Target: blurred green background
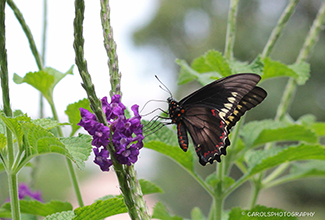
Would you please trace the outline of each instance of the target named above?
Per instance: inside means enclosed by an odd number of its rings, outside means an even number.
[[[140,26],[132,29],[132,40],[138,50],[149,49],[146,57],[154,56],[161,61],[162,66],[171,81],[167,85],[175,85],[177,81],[178,67],[174,62],[176,58],[184,59],[189,63],[195,58],[201,55],[210,49],[224,50],[229,1],[221,0],[155,0],[156,10],[150,11],[151,18]],[[161,186],[165,193],[156,197],[163,201],[171,212],[184,217],[190,217],[189,213],[194,207],[198,206],[207,214],[210,207],[211,200],[208,194],[185,172],[174,162],[149,150],[144,149],[137,168],[140,178],[147,178]],[[237,27],[234,55],[238,60],[251,62],[263,49],[272,30],[288,2],[289,1],[256,0],[240,1],[238,12]],[[325,179],[307,179],[282,185],[262,192],[257,203],[290,211],[307,212],[311,211],[317,213],[312,219],[324,219],[325,215]],[[318,121],[325,121],[325,79],[324,75],[325,65],[325,34],[324,29],[309,60],[311,67],[311,76],[305,85],[299,87],[289,112],[294,120],[306,114],[314,114]],[[301,46],[322,2],[321,0],[301,0],[273,51],[271,55],[272,59],[288,64],[295,62]],[[53,199],[72,200],[72,192],[64,158],[57,155],[41,156],[37,165],[36,180],[33,188],[43,191],[45,201]],[[283,78],[265,81],[261,86],[269,93],[267,99],[259,106],[247,114],[246,121],[273,118],[282,95],[287,79]],[[230,195],[225,204],[225,208],[229,209],[235,206],[248,207],[250,195],[250,186],[247,182],[241,188]],[[106,174],[101,174],[92,162],[91,158],[84,171],[77,171],[82,183],[87,182],[99,175],[104,175],[108,178]],[[177,87],[174,97],[179,99],[198,88],[197,82]],[[6,174],[0,173],[0,204],[8,197]],[[215,170],[215,165],[202,167],[197,163],[197,169],[203,178]],[[31,168],[27,167],[22,170],[20,180],[30,182]],[[156,67],[149,67],[147,72],[143,72],[141,77],[152,77],[152,70]],[[230,175],[234,178],[238,178],[242,174],[235,167]],[[92,189],[97,188],[95,182]],[[119,191],[116,185],[116,192]]]

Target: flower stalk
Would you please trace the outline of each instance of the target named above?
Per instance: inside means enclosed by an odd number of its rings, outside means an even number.
[[[141,189],[139,184],[136,180],[135,172],[133,166],[123,165],[119,162],[115,154],[117,150],[113,147],[114,134],[111,130],[113,125],[109,125],[101,101],[98,99],[87,68],[87,63],[84,58],[83,51],[84,40],[83,36],[84,4],[84,0],[75,0],[74,37],[75,35],[74,46],[76,57],[76,64],[83,81],[82,85],[86,92],[97,121],[110,129],[110,139],[109,143],[106,147],[110,156],[110,159],[116,173],[124,199],[126,205],[131,219],[150,219],[145,203],[142,197]],[[111,94],[120,94],[120,74],[118,69],[118,65],[116,51],[116,45],[113,39],[112,28],[111,30],[109,15],[109,8],[108,1],[101,1],[102,13],[101,12],[105,43],[105,47],[109,58],[109,64],[111,80],[111,88],[112,86]]]
[[[7,173],[8,177],[8,184],[10,197],[11,209],[11,215],[14,220],[20,220],[20,209],[18,193],[18,180],[17,171],[14,167],[15,158],[14,155],[12,132],[6,127],[6,132],[7,146],[8,156],[1,155],[2,161]],[[1,0],[0,3],[0,72],[1,84],[3,103],[3,109],[6,116],[11,117],[12,115],[12,110],[10,106],[9,85],[8,77],[7,58],[7,52],[5,42],[5,6],[6,0]]]
[[[261,57],[262,60],[268,56],[269,56],[277,40],[279,39],[280,35],[282,32],[289,19],[295,10],[296,5],[298,4],[299,0],[291,0],[285,9],[272,32],[265,47],[264,48]]]
[[[227,29],[226,38],[226,42],[224,55],[226,59],[231,60],[233,57],[233,51],[235,40],[236,26],[237,14],[238,10],[238,6],[239,0],[231,0],[228,15]]]
[[[110,95],[116,94],[120,94],[120,85],[121,73],[119,72],[119,68],[117,52],[117,46],[113,38],[113,30],[110,23],[110,10],[109,1],[107,0],[101,0],[101,20],[103,32],[104,40],[104,45],[108,58],[109,58],[108,63],[109,68],[110,72],[110,76],[111,88]]]
[[[42,59],[37,49],[33,36],[29,27],[26,23],[24,18],[22,14],[16,5],[12,0],[7,0],[7,3],[13,11],[23,30],[24,31],[29,43],[31,51],[32,51],[34,57],[39,70],[42,70],[44,66],[43,67]]]

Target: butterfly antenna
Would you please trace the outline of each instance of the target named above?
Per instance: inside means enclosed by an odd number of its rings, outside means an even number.
[[[140,116],[143,117],[144,117],[149,115],[157,111],[160,111],[166,114],[167,114],[169,113],[160,108],[157,108],[155,109],[150,112]]]
[[[140,112],[141,113],[149,102],[153,101],[162,102],[166,102],[166,100],[151,100],[147,101],[141,109]],[[148,114],[153,113],[151,112],[149,113]],[[147,114],[146,114],[146,115],[147,115]]]
[[[165,84],[163,83],[162,82],[158,77],[159,76],[155,75],[156,79],[159,81],[162,86],[159,86],[160,88],[169,93],[170,97],[172,97],[172,93],[171,92]]]

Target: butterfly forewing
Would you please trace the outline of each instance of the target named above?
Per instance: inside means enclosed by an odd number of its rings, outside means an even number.
[[[198,90],[178,102],[171,98],[168,99],[169,105],[169,115],[173,123],[177,125],[178,138],[180,147],[186,152],[188,145],[187,131],[189,132],[194,144],[200,162],[203,166],[208,162],[213,163],[214,159],[220,162],[220,155],[226,155],[226,148],[230,143],[228,137],[229,131],[246,111],[254,107],[258,104],[263,101],[267,94],[262,88],[256,86],[260,79],[260,76],[255,74],[236,74],[213,82]]]

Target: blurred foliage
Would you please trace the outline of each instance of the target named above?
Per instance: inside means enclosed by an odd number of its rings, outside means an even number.
[[[210,0],[201,1],[191,0],[160,0],[156,13],[148,24],[134,33],[134,42],[140,47],[149,47],[158,52],[166,63],[173,63],[176,57],[190,63],[195,58],[204,54],[207,50],[214,49],[223,52],[225,43],[228,8],[230,1]],[[249,1],[241,1],[238,9],[237,26],[234,53],[235,59],[251,62],[262,52],[272,30],[285,7],[288,1],[265,1],[251,0]],[[159,169],[156,181],[160,184],[166,193],[161,197],[175,214],[188,217],[191,209],[197,205],[207,214],[211,201],[208,195],[204,193],[191,176],[184,173],[182,169],[168,159],[164,157],[159,159]],[[289,113],[295,119],[305,114],[314,114],[318,121],[325,121],[325,100],[324,91],[325,79],[323,72],[325,65],[325,32],[322,31],[320,38],[309,60],[311,67],[311,76],[305,85],[299,87]],[[291,211],[315,211],[319,214],[313,219],[321,219],[325,212],[320,211],[325,201],[323,197],[319,199],[318,193],[321,189],[320,182],[324,184],[324,180],[314,181],[305,180],[288,183],[266,191],[260,197],[258,203],[264,205],[276,207]],[[289,21],[283,33],[272,52],[271,58],[291,65],[296,59],[299,51],[319,8],[322,1],[318,0],[313,1],[303,0],[298,4],[295,12]],[[286,78],[268,80],[261,85],[268,93],[268,97],[262,105],[251,111],[247,116],[245,120],[273,118],[282,95],[286,82]],[[226,199],[225,208],[228,209],[234,206],[248,207],[247,185],[246,184]],[[179,88],[176,97],[183,97],[196,89],[200,84],[188,84]],[[215,165],[195,168],[204,178],[215,170]],[[235,167],[229,175],[236,180],[240,173]],[[297,199],[290,199],[290,195],[296,195],[303,204],[297,204]],[[291,189],[291,183],[296,187]],[[309,191],[310,187],[316,190]]]
[[[157,12],[149,23],[134,33],[134,42],[139,46],[147,46],[157,51],[166,63],[173,63],[176,57],[191,63],[195,57],[200,56],[208,50],[213,49],[220,51],[224,50],[229,1],[207,0],[203,1],[189,0],[159,0]],[[240,2],[237,20],[237,31],[234,50],[234,55],[238,60],[251,62],[261,53],[273,28],[287,3],[287,1],[265,1],[252,0]],[[305,86],[299,88],[290,111],[291,116],[296,119],[305,114],[310,113],[316,115],[317,119],[324,121],[325,97],[321,95],[324,91],[325,79],[322,75],[325,64],[325,32],[323,31],[310,59],[312,76]],[[292,64],[296,58],[308,31],[318,11],[321,1],[317,0],[313,1],[302,0],[298,5],[295,12],[289,21],[282,35],[276,45],[271,55],[272,59],[288,64]],[[259,111],[255,111],[257,119],[273,117],[283,91],[286,79],[273,79],[263,84],[270,95]],[[195,89],[188,85],[180,88],[176,97],[182,97],[191,91],[182,91],[186,88]],[[259,112],[263,112],[262,116]]]

